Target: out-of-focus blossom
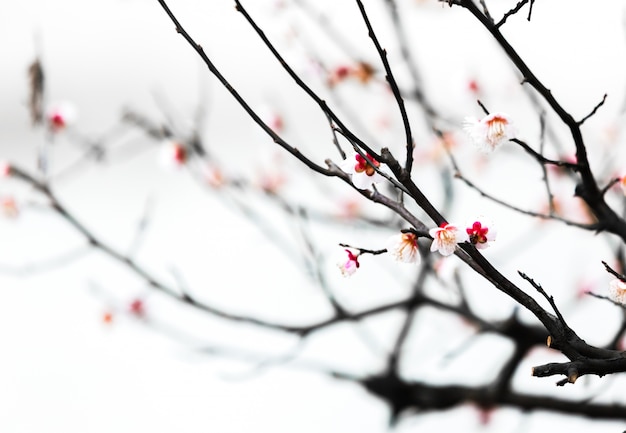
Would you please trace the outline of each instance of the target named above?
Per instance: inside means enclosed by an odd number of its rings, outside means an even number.
[[[343,259],[338,262],[337,265],[340,269],[341,273],[344,277],[348,277],[354,274],[360,266],[358,259],[358,254],[351,253],[353,252],[347,249],[346,249],[344,250],[347,254],[347,259]]]
[[[8,162],[4,161],[0,161],[0,177],[9,177],[11,174],[11,166]]]
[[[285,123],[284,118],[278,111],[269,105],[265,104],[258,108],[257,112],[262,121],[271,128],[274,132],[278,134],[284,131],[285,127]]]
[[[74,105],[68,102],[59,102],[51,105],[47,108],[45,117],[48,128],[54,133],[58,133],[65,129],[76,121],[77,113]]]
[[[492,222],[484,217],[480,216],[469,221],[466,225],[466,232],[469,238],[469,242],[473,244],[478,249],[484,249],[490,246],[490,242],[496,241],[497,230]]]
[[[448,256],[454,253],[456,248],[456,244],[470,240],[469,239],[467,234],[464,230],[460,230],[456,225],[447,223],[442,223],[440,227],[431,229],[429,230],[429,234],[434,238],[430,248],[431,251],[437,251],[444,256]]]
[[[476,79],[473,78],[468,81],[467,85],[467,89],[474,95],[479,95],[481,92],[481,88]]]
[[[0,209],[3,215],[7,218],[14,219],[19,216],[19,208],[15,199],[13,196],[5,196],[0,198]]]
[[[179,168],[183,166],[188,162],[189,154],[187,147],[180,143],[174,140],[167,140],[162,145],[159,157],[162,165],[167,168]]]
[[[210,166],[206,166],[202,171],[203,177],[206,183],[210,186],[214,188],[219,188],[224,185],[225,181],[224,175],[221,170],[217,167]]]
[[[375,171],[374,167],[379,167],[381,164],[368,154],[366,154],[368,159],[374,164],[374,166],[367,160],[358,153],[350,155],[340,164],[340,168],[347,173],[352,175],[352,183],[359,189],[366,189],[371,188],[372,184],[380,182],[384,179],[380,174]]]
[[[362,84],[366,84],[371,81],[374,76],[375,71],[373,67],[369,63],[363,62],[359,62],[352,70],[352,76],[356,79]]]
[[[258,183],[260,188],[264,191],[268,193],[273,194],[277,193],[282,186],[286,184],[286,179],[284,175],[280,172],[274,171],[276,172],[264,173],[259,175]]]
[[[351,199],[346,199],[340,202],[339,206],[339,210],[338,217],[346,219],[352,219],[356,218],[361,215],[362,205],[362,201],[358,200],[350,198]]]
[[[112,323],[113,321],[114,316],[112,312],[110,311],[105,311],[102,315],[102,322],[108,325]]]
[[[480,120],[472,117],[467,117],[464,122],[464,129],[468,134],[475,145],[483,152],[491,152],[501,144],[515,137],[516,131],[509,116],[503,113],[492,113]]]
[[[355,64],[344,64],[337,66],[330,70],[327,78],[327,82],[330,87],[333,87],[351,78],[356,80],[362,84],[367,84],[374,78],[375,71],[371,64],[364,62],[359,62]]]
[[[609,286],[608,297],[613,301],[622,304],[626,304],[626,283],[617,278],[610,281]]]
[[[393,235],[387,240],[387,251],[393,256],[395,260],[406,263],[419,263],[421,257],[418,250],[417,238],[415,234],[409,232],[407,233],[401,233]]]
[[[137,298],[132,301],[129,306],[129,310],[131,314],[137,317],[142,318],[144,317],[146,313],[144,300]]]

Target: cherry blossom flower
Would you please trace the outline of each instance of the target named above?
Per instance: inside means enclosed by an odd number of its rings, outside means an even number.
[[[11,174],[11,166],[8,162],[4,161],[0,161],[0,177],[9,177]]]
[[[493,223],[481,216],[469,221],[466,225],[466,232],[469,238],[469,242],[473,244],[478,249],[484,249],[490,246],[490,242],[494,242],[498,231],[493,224]]]
[[[440,254],[447,256],[453,254],[456,248],[456,244],[469,240],[467,233],[464,231],[459,229],[456,225],[443,222],[438,228],[434,228],[429,231],[430,235],[434,238],[429,251],[439,251]]]
[[[271,106],[267,104],[263,104],[263,105],[259,107],[257,111],[262,121],[270,127],[274,132],[279,134],[284,131],[285,127],[285,121],[283,117],[276,109]]]
[[[183,166],[187,163],[189,155],[188,149],[182,144],[173,140],[168,140],[163,143],[159,157],[162,165],[168,168],[179,168]]]
[[[0,198],[0,211],[6,218],[13,219],[17,218],[19,215],[19,208],[17,202],[13,196],[5,196]]]
[[[46,111],[46,116],[45,116],[47,125],[51,132],[56,133],[60,132],[76,121],[76,110],[73,104],[66,102],[60,102],[55,104],[50,105]]]
[[[419,263],[421,258],[418,249],[417,238],[415,234],[410,232],[406,233],[402,233],[396,234],[390,237],[387,242],[387,251],[393,256],[395,260],[406,263]]]
[[[366,154],[368,159],[373,162],[374,166],[372,166],[367,160],[358,153],[354,153],[346,158],[340,165],[340,168],[352,176],[352,181],[355,187],[359,189],[368,189],[375,183],[381,182],[384,178],[380,174],[375,171],[374,167],[379,167],[380,163],[374,159],[371,155]]]
[[[344,250],[348,256],[347,260],[340,260],[337,264],[341,272],[344,277],[348,277],[354,274],[360,266],[360,264],[358,261],[358,253],[356,254],[352,253],[352,251],[346,249]]]
[[[609,290],[608,297],[613,301],[622,304],[626,304],[626,283],[617,278],[612,280],[609,284]]]
[[[146,313],[145,304],[143,300],[138,298],[132,301],[129,305],[129,309],[130,313],[137,317],[142,318],[144,317]]]
[[[480,120],[472,117],[466,117],[464,124],[464,129],[468,134],[476,146],[482,151],[486,153],[492,152],[497,147],[503,143],[515,137],[516,131],[509,116],[503,113],[492,113]]]

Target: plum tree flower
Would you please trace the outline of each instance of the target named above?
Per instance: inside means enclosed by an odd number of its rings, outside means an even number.
[[[478,249],[484,249],[490,246],[490,242],[494,242],[498,231],[492,222],[481,216],[468,221],[466,225],[466,232],[469,238],[469,242],[473,244]]]
[[[352,251],[345,249],[344,251],[346,252],[348,257],[347,260],[340,260],[337,264],[341,272],[344,277],[348,277],[354,274],[360,266],[360,264],[358,261],[358,253],[356,254],[352,253]]]
[[[45,117],[47,126],[51,132],[56,133],[60,132],[75,122],[77,115],[74,105],[68,102],[60,102],[51,105],[47,108]]]
[[[361,155],[357,153],[354,153],[346,158],[340,165],[340,168],[347,173],[351,174],[353,184],[359,189],[368,189],[375,183],[381,182],[384,178],[380,174],[376,172],[374,166],[378,168],[381,164],[370,155],[366,154],[368,159],[373,163],[373,165]]]
[[[387,251],[393,256],[395,260],[406,263],[419,263],[420,259],[420,255],[418,250],[417,237],[414,233],[407,232],[409,233],[401,233],[393,235],[387,240]]]
[[[464,231],[459,229],[456,225],[444,222],[437,228],[430,229],[429,234],[434,238],[429,251],[437,251],[444,256],[448,256],[454,253],[457,243],[465,242],[469,240],[467,233]]]
[[[189,155],[188,149],[182,143],[172,140],[168,140],[163,143],[159,157],[162,165],[168,168],[179,168],[183,166],[187,163]]]
[[[9,177],[11,174],[11,165],[6,161],[0,161],[0,177]]]
[[[0,198],[0,208],[1,214],[7,218],[12,219],[16,219],[19,215],[19,208],[17,202],[13,196],[5,196]]]
[[[609,284],[609,288],[608,297],[613,301],[622,304],[626,304],[626,283],[617,278],[612,280]]]
[[[509,116],[503,113],[492,113],[480,120],[472,117],[465,118],[464,125],[464,129],[470,137],[475,145],[482,151],[486,153],[492,152],[497,147],[503,143],[515,137],[516,131]]]

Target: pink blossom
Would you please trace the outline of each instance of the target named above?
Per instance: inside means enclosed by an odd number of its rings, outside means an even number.
[[[468,134],[476,146],[482,151],[487,153],[492,151],[501,144],[515,137],[516,131],[509,116],[503,113],[493,113],[480,120],[472,117],[467,117],[464,122],[464,129]]]
[[[46,111],[46,122],[50,130],[54,133],[60,132],[76,121],[76,110],[73,104],[66,102],[59,102],[49,106]]]
[[[163,143],[159,157],[161,162],[163,166],[170,168],[178,168],[183,166],[187,163],[189,154],[188,149],[184,145],[179,142],[172,140],[168,140]]]
[[[340,269],[341,273],[344,277],[348,277],[354,274],[360,266],[358,259],[358,253],[356,254],[352,253],[352,251],[346,249],[344,250],[348,256],[347,260],[340,260],[337,264]]]
[[[497,231],[493,223],[483,217],[478,217],[469,221],[466,226],[466,232],[469,238],[469,242],[473,244],[478,249],[484,249],[490,246],[490,242],[495,241]]]
[[[421,257],[418,250],[417,238],[415,234],[410,232],[406,233],[402,233],[396,234],[390,237],[387,242],[387,251],[393,256],[395,260],[406,263],[419,263]]]
[[[373,165],[358,153],[354,153],[346,158],[340,165],[340,168],[346,172],[352,175],[352,181],[355,187],[359,189],[366,189],[371,188],[372,184],[380,182],[384,179],[379,173],[377,173],[374,167],[378,168],[381,164],[370,155],[366,154],[368,159],[373,163]]]
[[[3,215],[8,218],[13,219],[17,218],[19,215],[19,208],[15,199],[13,196],[5,196],[0,198],[0,208]]]
[[[609,292],[608,297],[613,301],[622,304],[626,304],[626,283],[617,278],[612,280],[609,284]]]
[[[8,162],[4,161],[0,161],[0,177],[9,177],[11,174],[11,166]]]
[[[438,228],[430,229],[429,233],[434,238],[429,251],[439,251],[440,254],[447,256],[453,254],[456,248],[456,244],[469,240],[467,233],[464,231],[459,229],[456,225],[443,222]]]

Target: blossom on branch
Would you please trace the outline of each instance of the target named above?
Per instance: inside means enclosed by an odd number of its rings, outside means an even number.
[[[188,149],[182,143],[172,140],[168,140],[163,143],[159,157],[162,165],[168,168],[179,168],[183,166],[187,163],[189,155]]]
[[[352,251],[346,249],[344,250],[348,256],[347,260],[340,260],[337,264],[341,272],[342,276],[348,277],[354,274],[360,266],[358,259],[358,253],[356,254],[352,253]]]
[[[403,233],[396,234],[390,237],[387,242],[387,251],[393,256],[395,260],[406,263],[419,263],[421,258],[418,249],[417,237],[414,233],[409,232]]]
[[[368,189],[375,183],[381,182],[383,178],[379,173],[377,173],[374,167],[378,168],[381,164],[370,155],[366,153],[367,159],[357,153],[354,153],[346,158],[340,165],[340,168],[347,173],[351,174],[352,182],[357,189]]]
[[[76,121],[76,109],[71,103],[65,102],[61,102],[49,106],[46,112],[46,116],[45,116],[47,125],[50,131],[54,133],[60,132]]]
[[[490,246],[490,242],[495,241],[497,231],[493,223],[481,216],[469,221],[466,226],[466,232],[469,238],[469,242],[473,244],[478,249],[484,249]]]
[[[616,278],[609,283],[609,299],[615,302],[622,304],[626,304],[626,283]]]
[[[464,129],[468,134],[476,146],[482,151],[486,153],[492,152],[497,147],[503,143],[515,137],[516,131],[509,116],[503,113],[492,113],[480,120],[472,117],[465,118],[464,125]]]
[[[0,177],[9,177],[11,174],[11,166],[8,162],[4,161],[0,161]]]
[[[456,225],[443,222],[438,228],[429,229],[429,234],[434,238],[429,251],[437,251],[444,256],[448,256],[454,253],[456,248],[456,244],[470,240],[469,239],[467,233],[464,231],[459,229]]]

